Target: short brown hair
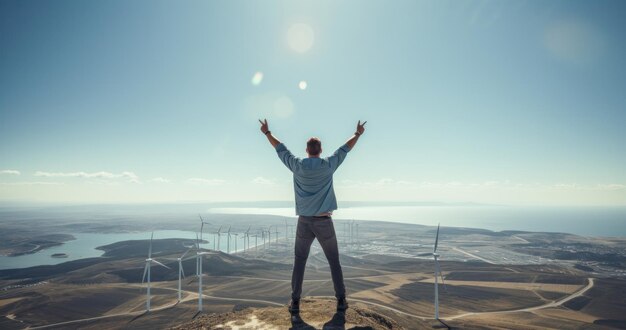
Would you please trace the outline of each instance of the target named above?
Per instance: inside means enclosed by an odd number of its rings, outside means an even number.
[[[318,156],[321,152],[321,141],[320,139],[316,137],[311,137],[307,142],[307,151],[309,155],[314,156]]]

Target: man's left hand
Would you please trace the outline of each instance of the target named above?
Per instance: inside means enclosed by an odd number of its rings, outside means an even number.
[[[259,123],[260,121],[261,125],[260,129],[262,133],[266,134],[269,129],[267,121],[267,119],[264,119],[264,121],[261,121],[259,118]]]

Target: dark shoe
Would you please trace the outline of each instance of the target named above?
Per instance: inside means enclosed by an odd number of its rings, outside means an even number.
[[[337,299],[337,311],[339,312],[343,312],[348,309],[348,304],[345,298],[341,298]]]
[[[291,329],[300,329],[304,328],[301,326],[304,325],[304,322],[298,313],[294,313],[292,314],[291,315]],[[307,328],[305,327],[304,327],[305,329]]]
[[[292,299],[290,303],[288,308],[290,313],[293,314],[297,314],[300,312],[299,305],[300,301],[298,300],[294,300]]]

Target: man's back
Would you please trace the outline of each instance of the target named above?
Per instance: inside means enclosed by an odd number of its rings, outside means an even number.
[[[314,157],[310,157],[302,159],[295,157],[282,143],[276,146],[276,150],[279,157],[288,169],[292,171],[293,175],[297,215],[311,216],[329,213],[337,209],[337,204],[333,186],[333,174],[345,158],[350,149],[347,145],[342,146],[331,156],[326,158]]]

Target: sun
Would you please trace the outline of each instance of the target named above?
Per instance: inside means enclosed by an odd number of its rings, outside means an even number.
[[[298,23],[289,27],[287,33],[287,41],[289,46],[295,51],[299,53],[304,53],[308,51],[313,45],[314,41],[314,32],[312,28],[308,25],[303,23]]]

